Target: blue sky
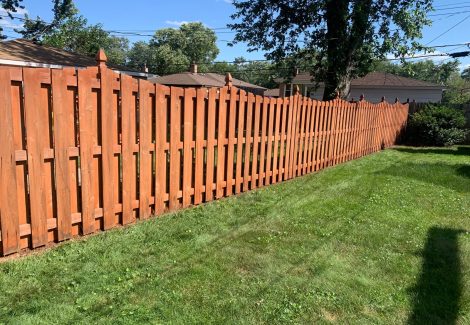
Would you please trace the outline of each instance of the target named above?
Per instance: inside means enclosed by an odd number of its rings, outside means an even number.
[[[101,23],[106,30],[131,30],[150,35],[154,30],[167,27],[176,27],[183,22],[200,21],[208,27],[216,29],[220,53],[217,59],[231,61],[236,57],[243,56],[249,59],[263,59],[263,52],[247,52],[243,43],[233,47],[228,47],[226,41],[231,40],[233,36],[232,32],[223,28],[231,21],[230,15],[235,11],[230,0],[130,0],[76,0],[75,2],[81,14],[85,16],[91,23]],[[433,26],[425,28],[422,43],[426,44],[431,41],[430,45],[450,44],[470,42],[470,0],[457,0],[453,1],[435,0],[434,2],[436,9]],[[52,19],[52,1],[46,0],[24,0],[24,4],[31,17],[39,16],[47,21]],[[438,49],[443,52],[463,51],[469,48],[456,46]],[[462,67],[470,65],[470,57],[460,59]],[[129,37],[131,41],[142,40],[148,40],[150,37]],[[439,62],[445,60],[445,57],[439,57],[434,59]],[[16,36],[10,29],[6,31],[8,35]],[[12,24],[5,21],[0,20],[1,24]],[[447,32],[446,31],[458,23],[461,23]]]

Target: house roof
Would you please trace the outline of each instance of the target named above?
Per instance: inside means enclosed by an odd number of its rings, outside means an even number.
[[[419,80],[400,76],[384,72],[372,72],[361,78],[354,79],[350,82],[352,86],[361,87],[375,87],[380,88],[384,87],[393,88],[438,88],[442,90],[443,86],[437,84]],[[292,83],[310,83],[312,78],[309,73],[300,73],[292,79]],[[282,83],[284,79],[277,79],[276,82]]]
[[[45,45],[42,45],[30,40],[22,39],[16,39],[14,40],[4,41],[0,42],[0,60],[16,61],[19,62],[61,66],[84,67],[97,65],[96,58],[71,52]],[[139,72],[126,67],[110,64],[107,66],[112,69],[117,70],[140,73]],[[5,64],[9,64],[6,62],[1,62]]]
[[[171,74],[169,75],[157,77],[149,79],[150,81],[166,85],[204,87],[222,87],[226,84],[224,75],[213,73],[201,73],[183,72],[181,73]],[[257,89],[264,90],[265,88],[243,81],[238,79],[232,78],[232,83],[234,87]]]
[[[222,87],[223,85],[213,79],[209,78],[204,74],[200,73],[183,72],[179,73],[162,76],[157,77],[149,79],[150,81],[166,85],[182,86],[209,87]]]
[[[274,88],[276,89],[269,89],[264,92],[264,96],[271,97],[279,97],[280,95],[280,89],[278,88]]]

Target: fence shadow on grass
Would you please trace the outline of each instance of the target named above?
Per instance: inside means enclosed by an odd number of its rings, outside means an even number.
[[[432,227],[428,232],[426,244],[422,254],[422,268],[420,277],[415,287],[410,290],[413,302],[413,310],[408,320],[408,324],[455,324],[457,320],[459,311],[459,300],[462,293],[462,281],[461,266],[459,256],[459,250],[458,237],[462,230],[448,228]]]
[[[426,147],[399,147],[392,149],[401,152],[411,153],[428,154],[442,154],[464,156],[470,156],[470,146],[459,146],[455,147],[446,148]]]

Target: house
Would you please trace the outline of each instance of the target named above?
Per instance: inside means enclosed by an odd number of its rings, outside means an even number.
[[[403,77],[383,72],[372,72],[363,77],[352,80],[350,93],[347,99],[358,99],[363,95],[369,102],[379,102],[384,96],[389,102],[397,98],[402,101],[431,102],[441,102],[444,87],[440,85],[410,78]],[[280,97],[290,96],[295,86],[299,86],[301,94],[316,99],[322,99],[324,90],[324,86],[321,83],[317,89],[309,73],[300,73],[293,78],[291,82],[287,83],[282,79],[275,80],[280,84],[279,89],[272,89],[265,92],[265,96]]]
[[[226,84],[226,76],[215,73],[202,73],[198,72],[197,64],[191,64],[189,72],[185,72],[150,78],[149,81],[169,86],[192,87],[198,88],[203,87],[211,88],[214,87],[224,87]],[[261,95],[265,92],[266,88],[243,81],[235,78],[231,78],[232,85],[246,91]]]
[[[71,52],[40,44],[30,40],[20,39],[14,40],[4,41],[0,42],[0,65],[32,67],[55,68],[71,67],[80,68],[97,65],[96,58]],[[121,72],[130,75],[134,77],[148,79],[146,78],[156,76],[144,72],[134,71],[126,67],[108,64],[109,68],[117,72]]]

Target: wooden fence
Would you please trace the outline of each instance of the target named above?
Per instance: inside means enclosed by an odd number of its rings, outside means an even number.
[[[166,87],[115,73],[102,62],[100,66],[83,69],[57,69],[0,67],[0,196],[1,254],[7,255],[28,247],[33,248],[129,223],[171,210],[198,204],[286,180],[369,154],[393,145],[406,124],[408,105],[399,103],[391,104],[384,102],[373,104],[363,101],[351,103],[339,99],[327,102],[316,101],[297,95],[287,98],[269,98],[254,95],[230,86],[218,89]]]

